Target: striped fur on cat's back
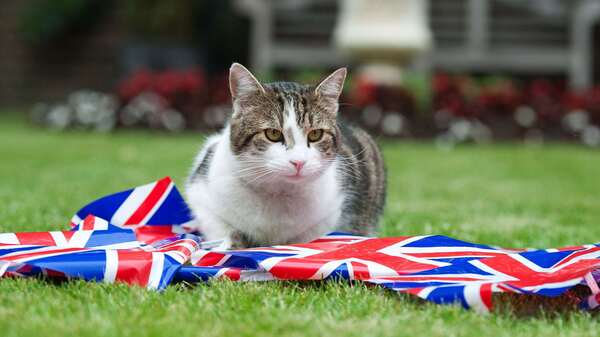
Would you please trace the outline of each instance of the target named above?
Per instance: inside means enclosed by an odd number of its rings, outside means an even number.
[[[226,127],[219,134],[209,137],[196,159],[185,191],[199,230],[210,240],[226,238],[225,247],[241,247],[306,242],[333,230],[348,231],[362,235],[375,233],[385,200],[385,175],[383,159],[375,142],[364,130],[344,124],[338,117],[338,103],[346,73],[345,68],[339,69],[316,86],[287,82],[261,84],[244,66],[233,64],[230,71],[230,90],[232,95],[233,113]]]

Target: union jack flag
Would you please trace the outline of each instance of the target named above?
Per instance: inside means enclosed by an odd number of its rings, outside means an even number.
[[[165,177],[155,182],[100,198],[81,208],[71,219],[71,225],[76,226],[83,219],[90,214],[106,220],[110,223],[117,226],[162,225],[169,224],[182,225],[192,220],[191,213],[185,202],[169,177]]]
[[[369,238],[332,233],[328,236],[309,243],[223,252],[198,250],[192,257],[192,262],[200,269],[184,268],[177,277],[188,280],[195,276],[201,279],[224,276],[234,280],[278,279],[285,280],[305,280],[338,279],[359,280],[378,285],[397,291],[412,294],[439,304],[458,303],[464,307],[486,312],[492,309],[491,297],[493,292],[504,292],[558,296],[581,282],[592,271],[600,267],[600,246],[591,245],[542,250],[509,250],[462,241],[443,236],[422,236],[383,238]],[[585,305],[591,308],[596,307],[600,296],[596,295],[589,298]]]
[[[169,177],[152,183],[101,198],[87,205],[77,212],[71,220],[71,229],[62,231],[14,233],[0,233],[0,275],[11,276],[25,276],[44,275],[49,277],[70,278],[79,278],[91,281],[114,282],[124,282],[161,290],[168,285],[179,268],[190,259],[192,253],[199,249],[200,240],[197,236],[184,234],[183,226],[192,219],[186,204]]]
[[[492,293],[503,292],[558,296],[577,284],[587,284],[593,294],[581,303],[581,308],[594,309],[600,305],[600,290],[596,282],[600,279],[600,244],[595,244],[551,249],[529,250],[506,249],[462,241],[439,235],[375,238],[333,233],[308,243],[225,251],[212,250],[195,235],[186,233],[184,225],[192,220],[189,209],[169,178],[99,199],[84,207],[73,217],[71,230],[63,231],[0,234],[0,276],[26,276],[41,275],[58,278],[77,278],[100,282],[124,282],[159,290],[174,282],[196,282],[222,277],[242,281],[289,280],[319,280],[338,279],[355,280],[414,295],[439,304],[457,304],[483,312],[492,310]]]

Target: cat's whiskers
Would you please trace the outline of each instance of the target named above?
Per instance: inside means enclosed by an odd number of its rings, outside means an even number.
[[[262,178],[267,177],[271,174],[275,172],[271,170],[267,170],[267,171],[261,174],[256,176],[255,178],[251,180],[246,182],[247,184],[251,184]]]
[[[220,182],[218,183],[225,182],[231,180],[242,180],[247,178],[254,177],[270,170],[261,165],[257,165],[252,167],[247,167],[243,169],[237,171],[232,174],[223,176],[213,177],[211,179],[212,182]]]
[[[332,163],[341,162],[341,165],[339,165],[335,168],[339,171],[355,179],[359,179],[364,176],[360,170],[354,170],[350,168],[350,165],[345,165],[348,164],[338,159],[327,159],[322,161],[324,161],[324,162],[332,164]],[[366,160],[361,161],[354,162],[357,163],[366,162]]]

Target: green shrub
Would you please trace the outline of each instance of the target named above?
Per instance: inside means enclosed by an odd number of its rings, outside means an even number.
[[[111,6],[111,1],[91,0],[34,0],[27,6],[21,14],[20,23],[20,31],[23,38],[31,45],[35,46],[48,44],[56,41],[70,33],[84,30],[92,26]]]

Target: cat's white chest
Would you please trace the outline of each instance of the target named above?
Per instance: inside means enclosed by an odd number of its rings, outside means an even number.
[[[287,186],[281,186],[281,190],[272,194],[261,190],[257,190],[243,184],[236,178],[239,174],[235,164],[235,159],[231,157],[226,139],[222,137],[217,145],[207,178],[189,184],[186,193],[191,207],[199,223],[200,229],[209,240],[222,238],[237,230],[250,235],[257,241],[279,243],[309,240],[333,230],[339,224],[343,202],[345,197],[339,183],[335,165],[330,166],[323,174],[314,181]]]

